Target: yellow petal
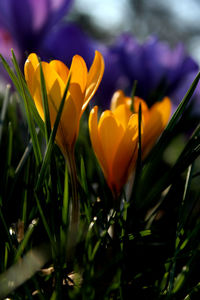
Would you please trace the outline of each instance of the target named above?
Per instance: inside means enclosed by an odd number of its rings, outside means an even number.
[[[114,111],[113,112],[113,113],[123,127],[124,129],[125,130],[126,130],[128,123],[129,120],[132,114],[132,113],[129,108],[126,104],[120,104],[122,105],[118,105]]]
[[[117,150],[113,161],[112,174],[113,182],[113,186],[115,186],[115,190],[118,194],[126,181],[128,176],[133,169],[134,168],[137,156],[137,152],[138,132],[138,118],[136,114],[135,114],[130,118],[127,129],[119,145]]]
[[[146,122],[147,122],[149,118],[149,109],[145,101],[142,99],[136,96],[134,98],[134,112],[138,113],[139,111],[139,107],[141,104],[142,117],[145,123]]]
[[[87,81],[87,85],[84,103],[82,110],[82,112],[84,111],[92,97],[93,97],[101,81],[104,71],[104,60],[100,52],[96,51],[95,52],[95,56],[91,67],[88,74]]]
[[[123,104],[127,104],[128,107],[130,107],[131,103],[131,99],[130,97],[126,97],[123,91],[121,90],[117,90],[113,95],[111,101],[111,107],[110,105],[111,111],[114,111],[119,105]]]
[[[166,126],[169,120],[171,112],[171,103],[169,98],[165,97],[161,102],[158,102],[153,105],[150,110],[149,119],[144,128],[144,132],[142,144],[143,150],[143,156],[147,156],[146,155],[155,143],[158,138]]]
[[[45,62],[41,62],[41,64],[44,76],[46,87],[48,99],[49,110],[50,114],[51,123],[52,127],[54,123],[56,118],[60,103],[63,96],[65,87],[63,82],[51,65]],[[38,66],[35,73],[35,82],[36,80],[35,88],[35,92],[34,99],[37,109],[39,110],[42,105],[41,87],[40,74],[40,65],[38,65]]]
[[[89,129],[90,137],[93,149],[98,160],[100,164],[103,171],[104,175],[107,180],[108,177],[108,166],[106,162],[104,154],[100,140],[99,136],[98,127],[98,121],[97,117],[98,107],[96,106],[90,111],[89,120]]]
[[[64,85],[66,86],[68,78],[69,70],[66,65],[62,62],[58,60],[52,60],[49,64],[57,73],[63,81]]]
[[[121,139],[122,139],[124,134],[124,130],[122,126],[117,120],[111,111],[108,110],[103,112],[100,118],[98,128],[99,133],[99,137],[102,147],[102,151],[103,151],[107,166],[108,166],[109,173],[111,176],[111,171],[114,157],[120,143]]]
[[[64,155],[66,155],[66,149],[73,148],[74,145],[76,140],[78,131],[79,123],[79,115],[77,114],[77,110],[74,102],[69,93],[65,102],[62,113],[56,137],[56,141],[59,146],[61,149]]]
[[[75,55],[72,60],[72,65],[71,63],[70,71],[71,77],[69,90],[72,97],[74,101],[77,108],[77,111],[81,113],[82,106],[84,102],[85,94],[87,79],[87,67],[82,57],[78,55]]]
[[[30,92],[33,97],[34,89],[34,74],[37,67],[39,63],[39,61],[37,55],[35,53],[31,53],[28,57],[25,63],[24,68],[24,72],[26,81]]]

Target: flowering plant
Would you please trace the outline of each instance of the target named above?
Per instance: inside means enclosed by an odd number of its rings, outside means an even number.
[[[2,228],[0,243],[0,298],[20,299],[33,298],[38,296],[42,299],[114,299],[135,297],[139,299],[188,299],[199,290],[199,279],[195,272],[198,267],[199,245],[199,187],[196,183],[199,176],[198,170],[200,149],[200,127],[196,128],[188,141],[184,140],[181,149],[175,158],[168,153],[177,149],[177,132],[183,113],[193,94],[200,78],[198,74],[173,115],[171,115],[171,101],[167,96],[149,107],[144,100],[134,95],[127,97],[122,90],[115,91],[111,101],[110,109],[103,112],[98,119],[98,109],[96,105],[89,113],[88,103],[93,101],[97,88],[102,89],[100,84],[104,71],[104,60],[101,53],[97,51],[88,72],[84,59],[80,55],[73,56],[70,69],[62,61],[40,62],[36,54],[30,54],[24,67],[25,79],[13,52],[12,57],[14,72],[1,54],[1,59],[17,90],[24,109],[30,140],[22,140],[20,129],[17,125],[17,118],[13,119],[15,101],[10,101],[9,87],[6,91],[2,106],[0,128],[0,148],[2,157],[0,189],[0,221]],[[11,98],[17,97],[15,92]]]

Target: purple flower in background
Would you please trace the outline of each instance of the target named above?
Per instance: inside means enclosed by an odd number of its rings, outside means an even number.
[[[10,55],[10,48],[12,47],[16,53],[18,58],[19,59],[23,60],[25,56],[25,53],[29,53],[33,51],[40,51],[41,45],[53,28],[61,18],[65,16],[71,6],[72,0],[8,0],[4,1],[0,1],[0,52],[5,55],[7,53],[7,57]],[[7,52],[5,51],[7,45]],[[1,32],[3,32],[3,37],[1,33]]]
[[[41,48],[41,52],[43,59],[51,59],[55,58],[60,60],[64,62],[70,66],[72,57],[76,54],[81,55],[87,63],[88,69],[93,61],[95,50],[99,48],[96,42],[93,40],[84,32],[77,26],[74,24],[68,23],[66,24],[62,24],[58,26],[53,30],[51,32],[43,42]]]
[[[102,83],[101,88],[98,92],[99,100],[99,105],[101,102],[105,106],[109,105],[111,94],[117,89],[122,89],[126,91],[126,93],[131,93],[131,91],[134,81],[137,80],[137,84],[136,95],[141,97],[146,100],[149,105],[158,100],[164,96],[170,96],[175,107],[177,107],[196,75],[198,70],[198,65],[191,57],[187,55],[182,44],[179,44],[172,50],[167,43],[158,41],[156,37],[151,37],[141,44],[132,36],[128,34],[123,34],[109,47],[102,51],[106,64],[104,77]]]

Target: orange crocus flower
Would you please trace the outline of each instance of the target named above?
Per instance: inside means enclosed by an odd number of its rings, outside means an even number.
[[[142,116],[142,126],[143,130],[142,141],[142,153],[143,159],[147,155],[165,128],[169,120],[171,113],[171,108],[172,108],[170,99],[168,97],[164,97],[161,101],[154,104],[149,108],[144,100],[138,97],[134,97],[133,105],[133,109],[134,113],[138,113],[139,109],[139,105],[141,104]],[[131,108],[132,100],[130,97],[126,97],[122,91],[118,89],[114,94],[111,100],[111,110],[115,110],[118,106],[122,104],[126,104],[129,109]]]
[[[165,127],[169,119],[171,111],[171,102],[166,96],[162,101],[155,104],[149,109],[145,101],[137,97],[134,98],[134,112],[131,111],[131,97],[126,97],[122,91],[117,91],[113,96],[111,103],[111,110],[104,111],[101,115],[99,121],[97,117],[98,107],[96,106],[91,110],[89,118],[89,127],[91,142],[95,153],[103,171],[106,180],[109,187],[115,196],[118,196],[129,175],[133,170],[135,166],[137,158],[138,132],[138,117],[139,103],[141,103],[142,113],[142,152],[143,158],[147,154]]]
[[[53,60],[49,63],[45,62],[41,62],[43,72],[46,86],[51,125],[53,127],[61,100],[70,74],[71,76],[70,84],[60,121],[56,136],[56,142],[65,156],[66,156],[66,149],[72,152],[78,135],[80,119],[89,102],[94,95],[101,81],[104,71],[104,61],[100,52],[96,51],[92,65],[89,71],[84,60],[81,56],[77,55],[73,57],[70,69],[62,62],[58,60]],[[40,73],[40,64],[37,56],[35,53],[31,53],[26,60],[24,68],[25,77],[28,87],[40,116],[44,120],[44,111],[42,101]]]

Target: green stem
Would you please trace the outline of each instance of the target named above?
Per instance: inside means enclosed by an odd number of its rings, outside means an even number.
[[[72,193],[72,205],[71,209],[70,226],[73,230],[77,229],[79,221],[79,209],[78,190],[78,181],[77,177],[75,160],[74,153],[74,149],[67,151],[66,160],[70,176],[71,181]]]

